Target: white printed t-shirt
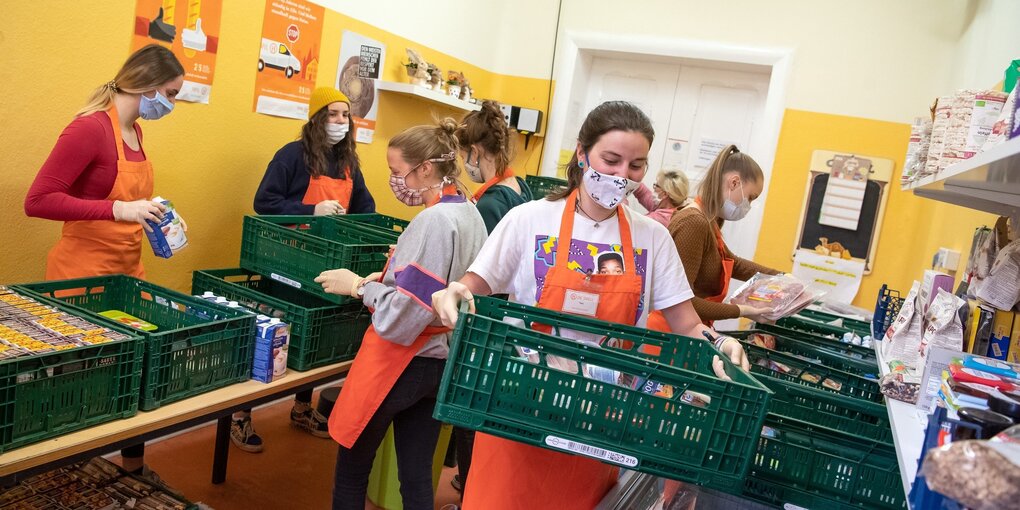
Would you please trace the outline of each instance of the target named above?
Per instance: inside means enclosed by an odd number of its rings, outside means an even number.
[[[475,260],[467,270],[485,279],[494,294],[509,294],[511,301],[533,306],[538,302],[545,275],[554,264],[558,235],[566,200],[550,201],[543,199],[516,206],[503,218],[489,236]],[[690,287],[675,245],[666,228],[659,223],[624,207],[631,227],[633,246],[637,261],[636,273],[641,276],[643,290],[636,321],[636,326],[645,327],[649,310],[660,310],[692,299],[694,295]],[[590,271],[597,274],[600,262],[607,259],[599,255],[609,252],[621,253],[619,219],[615,216],[599,222],[599,226],[579,212],[575,212],[574,228],[567,267],[583,273]],[[625,265],[634,263],[624,257]]]

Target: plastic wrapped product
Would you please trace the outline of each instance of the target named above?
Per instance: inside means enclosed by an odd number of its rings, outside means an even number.
[[[936,101],[929,148],[924,168],[918,177],[934,174],[938,170],[949,122],[953,100],[953,96],[940,96]]]
[[[981,150],[986,151],[1008,140],[1010,136],[1010,129],[1013,124],[1015,112],[1018,91],[1020,87],[1015,87],[1007,98],[984,143]]]
[[[984,280],[977,292],[977,297],[995,307],[1004,310],[1011,310],[1020,300],[1020,240],[1016,240],[1005,246],[996,256],[988,275]]]
[[[925,322],[926,324],[919,349],[922,358],[924,358],[930,347],[940,347],[958,351],[963,349],[963,326],[959,314],[960,308],[966,306],[966,301],[940,288],[938,294],[928,309]]]
[[[954,499],[962,505],[973,510],[991,510],[1016,509],[1020,500],[1020,442],[1020,426],[1013,426],[989,441],[974,440],[956,441],[942,447],[930,450],[923,462],[922,473],[929,488]]]
[[[916,117],[911,126],[911,132],[905,161],[901,178],[901,184],[906,184],[912,181],[923,171],[930,147],[932,124],[931,119],[922,117]]]
[[[794,304],[806,287],[805,283],[790,275],[768,275],[761,273],[757,273],[740,287],[733,296],[729,298],[729,303],[767,309],[776,312],[787,309]]]
[[[920,282],[914,281],[910,291],[904,299],[898,315],[889,327],[882,342],[886,358],[898,360],[908,367],[917,368],[920,357],[919,347],[922,339],[923,330],[921,313],[917,308],[917,298],[920,287]]]
[[[914,371],[898,360],[893,360],[888,363],[890,368],[890,372],[884,376],[879,382],[881,392],[886,396],[890,398],[913,404],[917,402],[920,392],[920,379]]]

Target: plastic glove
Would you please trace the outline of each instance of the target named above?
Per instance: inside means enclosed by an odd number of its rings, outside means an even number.
[[[770,324],[775,322],[765,317],[772,310],[765,308],[758,308],[745,305],[738,305],[739,309],[739,316],[742,317],[747,318],[755,322],[760,322]]]
[[[468,301],[471,313],[474,313],[475,309],[473,295],[467,287],[459,282],[453,282],[445,289],[435,292],[432,296],[432,304],[434,313],[439,317],[445,327],[450,328],[455,327],[459,313],[459,306],[462,301]]]
[[[140,223],[146,231],[151,232],[152,230],[147,221],[158,222],[162,220],[166,208],[163,204],[150,200],[145,199],[128,202],[116,200],[113,204],[113,214],[116,221],[133,222]]]
[[[355,280],[361,277],[347,269],[337,269],[324,271],[313,280],[321,284],[325,292],[343,296],[351,296],[351,290]]]
[[[333,215],[345,214],[345,210],[337,200],[325,200],[315,205],[313,214],[316,216]]]

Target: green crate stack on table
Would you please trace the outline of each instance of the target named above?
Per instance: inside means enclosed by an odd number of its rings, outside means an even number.
[[[753,330],[729,333],[743,342],[756,377],[774,392],[769,411],[744,488],[744,497],[774,505],[791,504],[808,508],[882,508],[895,509],[906,508],[888,416],[877,380],[878,364],[859,346],[833,339],[850,329],[829,330],[835,326],[807,330],[761,324]]]
[[[139,409],[151,410],[166,404],[249,379],[253,352],[254,316],[181,293],[126,275],[103,276],[17,285],[13,287],[52,303],[59,303],[77,315],[100,324],[120,327],[125,323],[133,324],[144,345]],[[125,317],[121,319],[111,319],[108,315]]]
[[[86,318],[75,309],[40,297],[16,288],[0,287],[0,453],[15,448],[102,423],[135,415],[138,409],[144,348],[141,337],[130,329]]]
[[[545,310],[490,298],[475,297],[476,313],[463,313],[457,324],[434,415],[441,421],[539,447],[585,455],[629,469],[739,493],[752,460],[772,391],[722,357],[731,382],[717,378],[712,369],[713,357],[719,354],[710,342]],[[561,336],[593,340],[597,345],[581,344]],[[648,357],[657,355],[664,363]]]
[[[535,175],[526,175],[524,180],[532,191],[534,200],[544,199],[549,193],[564,189],[567,185],[567,181],[561,178]]]

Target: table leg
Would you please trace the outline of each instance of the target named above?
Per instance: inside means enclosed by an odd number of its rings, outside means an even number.
[[[217,424],[213,461],[212,480],[212,484],[220,484],[225,482],[230,440],[231,415],[227,415],[218,419]]]

